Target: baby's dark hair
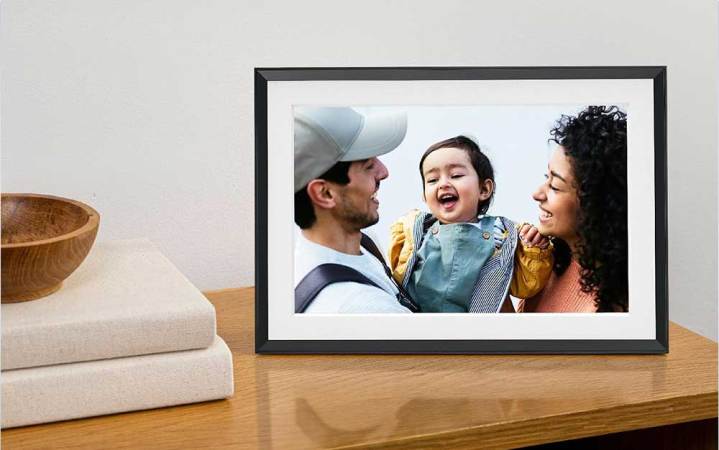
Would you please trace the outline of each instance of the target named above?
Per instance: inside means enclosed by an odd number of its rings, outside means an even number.
[[[428,155],[437,150],[443,148],[457,148],[466,152],[469,157],[471,163],[478,176],[480,183],[489,178],[495,187],[489,197],[485,200],[480,202],[478,206],[478,215],[485,214],[488,210],[496,190],[496,186],[493,168],[489,159],[474,141],[466,136],[461,135],[438,142],[430,146],[424,153],[419,162],[419,169],[422,180],[422,188],[424,189],[425,180],[423,170],[422,170],[424,161]]]

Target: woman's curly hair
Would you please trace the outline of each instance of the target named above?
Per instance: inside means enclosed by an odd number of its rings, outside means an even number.
[[[628,286],[627,183],[627,129],[626,114],[616,106],[589,106],[575,117],[563,115],[550,132],[551,140],[563,147],[573,169],[579,202],[577,258],[581,268],[581,291],[594,294],[599,312],[628,311]],[[569,246],[560,239],[555,239],[555,273],[560,274],[568,267],[571,256]]]

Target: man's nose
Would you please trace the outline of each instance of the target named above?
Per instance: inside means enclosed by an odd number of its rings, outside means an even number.
[[[389,174],[388,171],[387,167],[378,159],[377,160],[377,174],[376,176],[378,180],[383,180],[387,178]]]

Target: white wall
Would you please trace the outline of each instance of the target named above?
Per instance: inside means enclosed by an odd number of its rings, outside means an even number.
[[[578,2],[567,0],[497,2],[445,1],[440,5],[428,0],[341,2],[327,0],[296,2],[154,0],[150,1],[4,1],[2,5],[2,191],[48,192],[87,201],[102,213],[100,240],[147,236],[202,290],[253,284],[253,66],[367,66],[668,65],[670,319],[716,340],[717,328],[717,132],[717,4],[715,0]]]

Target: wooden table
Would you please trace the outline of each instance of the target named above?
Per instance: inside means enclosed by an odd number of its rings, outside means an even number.
[[[232,349],[234,360],[235,396],[227,400],[6,430],[2,434],[3,449],[50,448],[319,448],[346,446],[405,448],[425,448],[435,445],[450,448],[509,448],[618,433],[582,441],[582,448],[631,448],[670,448],[675,441],[675,448],[716,448],[717,386],[717,344],[672,323],[670,330],[670,354],[658,356],[329,356],[258,356],[253,353],[254,290],[250,288],[207,293],[217,310],[218,332]],[[632,431],[654,427],[648,431]]]

